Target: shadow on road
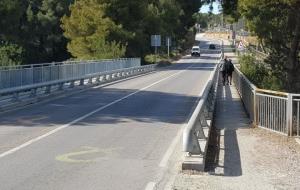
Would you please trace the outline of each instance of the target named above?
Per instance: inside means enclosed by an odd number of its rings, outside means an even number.
[[[126,122],[130,120],[145,122],[183,123],[185,122],[190,111],[199,98],[182,94],[168,93],[156,91],[150,91],[144,90],[136,93],[138,89],[123,89],[108,87],[98,89],[92,88],[87,91],[81,93],[39,104],[30,106],[10,113],[5,113],[0,115],[0,127],[53,127],[71,122],[71,121],[119,99],[131,94],[133,95],[95,114],[87,119],[86,122],[78,123],[77,125],[87,126],[90,124],[104,123],[102,124],[112,124]],[[202,70],[203,72],[212,71],[216,64],[185,64],[175,64],[164,69],[167,70],[186,70],[187,68],[190,70]],[[137,77],[132,80],[139,80]]]
[[[79,95],[75,95],[64,98],[43,104],[44,106],[36,105],[10,113],[2,114],[0,117],[0,126],[11,127],[17,126],[20,127],[51,127],[58,125],[65,124],[72,121],[71,119],[78,118],[112,102],[128,95],[136,92],[136,89],[122,89],[104,88],[102,89],[91,89],[88,91]],[[184,123],[188,115],[188,110],[194,105],[198,98],[184,95],[151,91],[141,91],[97,113],[85,120],[89,122],[83,122],[76,124],[86,126],[90,124],[95,124],[99,123],[104,124],[110,124],[128,122],[128,120],[132,120],[142,122],[154,122],[177,123]]]

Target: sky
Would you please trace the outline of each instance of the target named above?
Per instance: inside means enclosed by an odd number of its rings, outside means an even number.
[[[219,8],[218,9],[219,3],[218,2],[214,2],[213,5],[214,9],[213,7],[213,14],[217,14],[220,13]],[[209,11],[209,6],[211,5],[203,5],[200,10],[201,13],[208,13]]]

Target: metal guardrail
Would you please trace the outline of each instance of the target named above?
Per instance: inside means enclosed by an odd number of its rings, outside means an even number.
[[[211,126],[209,122],[211,122],[213,118],[213,113],[215,105],[218,85],[219,74],[218,69],[218,65],[217,65],[206,84],[205,87],[198,97],[201,97],[189,121],[184,130],[183,135],[183,152],[187,152],[189,156],[194,155],[202,155],[204,158],[207,147],[207,143],[209,135],[210,128]],[[219,59],[223,57],[223,55],[221,52]]]
[[[254,54],[255,56],[258,60],[262,60],[266,59],[269,55],[263,52],[257,50],[252,47],[249,46],[247,49],[250,53]]]
[[[121,69],[140,66],[141,62],[139,58],[133,58],[129,59],[117,59],[111,60],[89,61],[81,61],[65,62],[51,63],[28,65],[14,66],[0,67],[0,90],[23,86],[31,85],[41,83],[60,80],[66,80],[71,78],[75,78],[89,75],[101,72],[107,72],[112,70]]]
[[[233,79],[237,89],[244,104],[246,110],[252,120],[254,125],[263,128],[282,134],[289,136],[293,136],[300,137],[300,94],[296,94],[274,91],[267,90],[258,88],[247,79],[240,71],[236,66],[235,72],[233,74]],[[250,47],[247,51],[253,53],[258,60],[263,60],[269,55]],[[231,49],[236,51],[235,47]],[[227,52],[224,48],[223,52]],[[230,51],[230,48],[227,49]]]
[[[296,136],[300,137],[300,94],[294,94],[282,92],[267,90],[258,88],[248,80],[246,76],[243,75],[239,69],[235,66],[235,71],[233,74],[233,79],[237,89],[244,104],[244,106],[251,119],[256,126],[263,128],[282,134],[289,136]]]
[[[57,80],[40,83],[22,86],[0,90],[0,110],[4,108],[21,102],[27,99],[33,99],[40,95],[48,95],[55,91],[60,91],[66,88],[73,88],[76,86],[82,86],[87,84],[91,85],[92,84],[96,84],[98,85],[118,80],[152,71],[156,68],[157,64],[152,64],[154,65],[141,66],[122,69],[116,69],[111,71],[101,72],[90,74],[72,77],[65,79],[61,80]]]

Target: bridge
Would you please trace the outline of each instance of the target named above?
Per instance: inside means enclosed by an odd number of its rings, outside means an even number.
[[[222,60],[223,54],[235,58],[228,42],[217,39],[210,39],[198,34],[197,38],[203,52],[200,58],[186,57],[165,68],[158,65],[140,66],[140,59],[104,60],[100,62],[57,63],[11,68],[6,68],[0,72],[1,80],[10,81],[0,85],[1,102],[0,139],[0,189],[98,189],[121,190],[182,189],[195,189],[199,188],[218,189],[269,189],[283,187],[295,188],[300,171],[297,166],[300,150],[287,136],[299,137],[300,104],[299,95],[269,91],[257,88],[241,73],[236,65],[234,76],[234,86],[223,87],[219,85],[218,63]],[[265,144],[275,158],[283,154],[285,162],[276,161],[267,166],[259,167],[261,163],[251,163],[258,160],[248,158],[249,155],[264,162],[269,155],[264,152],[248,153],[254,149],[248,143],[258,144],[253,137],[249,138],[249,131],[254,130],[253,125],[265,129],[258,132],[269,135],[280,134],[276,138],[294,145],[291,151],[279,152],[277,144],[273,141],[274,151],[270,142]],[[198,173],[197,178],[189,176],[191,172],[208,171],[219,178],[204,176]],[[285,184],[272,184],[279,172],[271,168],[275,164],[282,169],[279,181]],[[217,50],[208,50],[209,43],[217,44]],[[259,175],[253,175],[253,164]],[[250,181],[257,180],[257,185]],[[287,177],[292,184],[285,181]]]

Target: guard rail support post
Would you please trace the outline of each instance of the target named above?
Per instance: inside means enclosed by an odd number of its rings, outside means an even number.
[[[16,102],[20,101],[19,98],[19,92],[14,92],[11,100],[12,102]]]
[[[35,97],[36,95],[37,90],[38,89],[34,88],[32,89],[31,90],[30,97]]]
[[[108,74],[106,79],[109,81],[112,79],[112,74]]]
[[[196,154],[202,154],[201,148],[198,141],[197,132],[195,130],[191,130],[187,133],[183,133],[183,145],[184,145],[183,149],[187,151],[189,155]]]
[[[84,84],[84,79],[80,79],[80,86],[83,86]]]
[[[59,90],[63,90],[64,83],[60,83],[58,89]]]
[[[102,75],[102,81],[105,82],[106,82],[106,75]]]
[[[200,139],[207,139],[205,135],[204,130],[203,128],[206,127],[208,127],[206,119],[204,115],[201,115],[198,122],[199,122],[200,126],[199,124],[200,127],[199,130],[199,134],[198,132]]]
[[[258,123],[257,119],[258,115],[258,112],[257,107],[258,109],[257,105],[258,105],[256,93],[256,89],[253,89],[253,125],[256,126],[257,126]]]
[[[92,80],[93,78],[92,77],[88,79],[88,84],[92,84]]]
[[[49,86],[46,86],[45,93],[46,94],[50,94],[51,90],[51,85],[47,85]]]
[[[97,76],[96,81],[98,84],[102,81],[100,81],[100,76],[101,75]]]
[[[70,84],[69,88],[74,88],[75,84],[75,81],[71,81]]]
[[[287,130],[286,128],[287,132],[286,130],[288,136],[292,136],[292,131],[293,133],[292,129],[293,121],[293,98],[292,94],[288,93],[287,98],[287,117],[286,115],[287,119],[286,121],[287,123]]]
[[[204,115],[201,115],[200,120],[201,122],[201,126],[204,127],[208,128],[209,126],[207,122],[207,117],[206,119]],[[212,119],[210,116],[208,119]],[[205,135],[204,138],[206,139]],[[204,135],[204,132],[203,133]]]

